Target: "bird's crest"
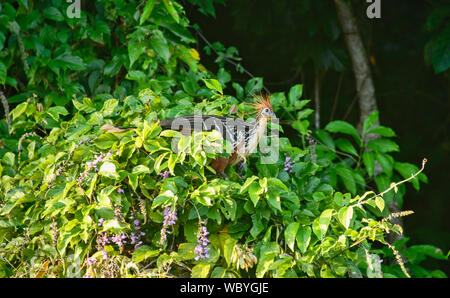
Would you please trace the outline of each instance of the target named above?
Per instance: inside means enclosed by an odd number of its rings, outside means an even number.
[[[259,113],[265,108],[270,108],[272,111],[273,109],[270,102],[270,95],[268,94],[264,95],[260,94],[258,97],[258,95],[254,95],[253,100],[252,104],[251,102],[250,104],[254,110],[252,113]]]

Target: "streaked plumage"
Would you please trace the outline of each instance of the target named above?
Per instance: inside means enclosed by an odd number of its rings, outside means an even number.
[[[218,172],[223,172],[228,164],[235,165],[256,150],[258,144],[266,129],[267,123],[270,118],[276,117],[274,113],[268,96],[256,97],[252,105],[256,114],[254,121],[245,121],[240,118],[210,115],[190,115],[182,116],[172,119],[161,120],[160,124],[163,129],[168,129],[180,131],[186,135],[190,135],[192,131],[209,131],[216,130],[220,132],[223,138],[231,143],[233,148],[233,152],[230,158],[225,158],[219,157],[211,162],[212,167]]]

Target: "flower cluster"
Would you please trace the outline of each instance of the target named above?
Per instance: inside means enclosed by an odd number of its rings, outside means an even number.
[[[195,260],[198,260],[202,258],[208,258],[211,256],[208,254],[209,248],[207,248],[207,246],[210,241],[206,237],[209,233],[206,227],[203,222],[201,222],[197,236],[198,241],[197,242],[198,244],[194,250],[196,254]]]
[[[140,231],[140,223],[138,219],[136,219],[133,221],[134,227],[134,231],[130,234],[131,244],[132,244],[136,245],[134,247],[135,250],[139,248],[143,243],[143,242],[140,237],[145,235],[145,232]],[[133,215],[129,218],[133,219],[134,217]]]
[[[159,243],[162,245],[166,241],[167,237],[167,232],[168,234],[167,228],[170,226],[175,225],[177,218],[176,213],[177,211],[175,207],[172,211],[172,209],[170,206],[166,206],[164,210],[164,218],[163,227],[161,231],[161,237]]]
[[[114,205],[114,219],[115,219],[120,222],[124,222],[124,219],[122,211],[122,207],[119,205]]]
[[[104,249],[105,246],[110,243],[110,240],[106,232],[100,232],[97,236],[96,243],[97,241],[97,250],[102,252],[103,258],[106,259],[108,258],[108,254],[107,253]]]
[[[121,234],[117,234],[114,236],[110,237],[110,239],[111,241],[119,246],[120,251],[122,251],[127,238],[127,235],[123,233],[119,233]]]
[[[169,171],[166,171],[158,173],[158,175],[162,176],[164,180],[165,179],[168,178],[170,173]]]
[[[292,169],[292,163],[294,163],[290,161],[291,159],[290,155],[289,157],[288,155],[285,160],[284,167],[284,171],[289,172],[287,173],[291,173]]]
[[[88,175],[91,170],[95,170],[97,173],[99,170],[98,165],[99,163],[104,161],[106,157],[107,158],[110,158],[112,155],[111,151],[105,154],[103,152],[98,155],[95,155],[95,159],[92,161],[86,162],[87,168],[84,172],[81,173],[77,180],[77,181],[80,185]]]
[[[50,228],[51,226],[53,234],[52,237],[53,235],[52,239],[53,245],[56,249],[58,237],[59,236],[59,232],[57,226],[57,224],[54,220],[54,223],[53,221],[51,225],[50,223]]]

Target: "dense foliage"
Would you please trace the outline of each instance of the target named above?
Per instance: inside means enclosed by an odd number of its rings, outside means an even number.
[[[0,276],[33,277],[69,276],[119,277],[136,276],[161,277],[183,276],[192,277],[383,277],[443,277],[444,272],[427,270],[419,265],[426,257],[448,259],[439,249],[430,245],[405,246],[407,237],[393,245],[386,241],[386,234],[403,232],[390,219],[412,213],[390,214],[387,205],[394,199],[401,205],[405,194],[404,182],[410,181],[417,190],[427,179],[419,166],[394,160],[391,154],[399,150],[392,128],[374,125],[379,118],[376,112],[367,118],[361,131],[345,121],[332,121],[322,130],[311,131],[308,118],[314,110],[306,107],[310,101],[302,98],[302,85],[294,85],[287,94],[280,92],[271,94],[271,102],[282,125],[274,128],[283,131],[279,144],[280,156],[276,164],[262,164],[259,152],[248,159],[241,178],[232,167],[227,170],[228,180],[216,174],[208,164],[217,154],[203,150],[217,139],[216,133],[194,133],[190,138],[171,131],[162,131],[156,120],[194,113],[229,115],[232,105],[238,107],[237,115],[247,117],[246,101],[264,88],[262,78],[252,78],[243,86],[232,80],[224,61],[231,60],[241,69],[236,47],[227,48],[218,43],[206,49],[206,54],[217,54],[218,72],[205,70],[182,5],[172,0],[127,1],[97,1],[90,7],[82,7],[80,18],[69,18],[66,13],[69,4],[52,1],[52,5],[29,1],[7,1],[0,6],[0,81],[10,104],[17,104],[11,112],[11,129],[6,119],[1,122],[0,175]],[[124,132],[110,132],[100,129],[105,124],[138,127]],[[201,11],[210,12],[211,1],[199,1]],[[226,94],[226,86],[231,86],[235,95]],[[375,181],[376,189],[371,188],[371,181]]]

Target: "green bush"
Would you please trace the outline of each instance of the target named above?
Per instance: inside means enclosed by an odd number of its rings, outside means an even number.
[[[222,179],[208,164],[218,154],[206,152],[199,144],[212,145],[218,134],[203,132],[183,137],[170,130],[162,131],[157,120],[195,113],[228,115],[231,105],[237,105],[241,117],[248,111],[245,100],[263,89],[262,78],[251,78],[244,87],[233,81],[221,58],[237,54],[236,49],[217,48],[219,69],[215,75],[200,64],[200,54],[192,46],[195,42],[182,6],[174,1],[119,1],[100,1],[82,10],[80,19],[69,19],[65,13],[68,5],[55,1],[45,6],[38,1],[8,1],[0,6],[1,78],[10,102],[17,104],[11,112],[11,129],[2,121],[2,147],[0,165],[0,276],[29,277],[131,277],[135,276],[160,277],[362,277],[446,276],[440,270],[429,271],[419,265],[425,258],[448,259],[438,248],[426,245],[406,247],[404,241],[391,245],[386,240],[387,233],[402,233],[401,228],[390,220],[412,212],[390,214],[388,206],[394,199],[401,206],[406,191],[403,182],[410,181],[417,190],[427,178],[416,165],[395,161],[391,154],[399,150],[393,139],[395,133],[388,127],[374,126],[378,119],[377,112],[368,117],[361,132],[345,121],[332,121],[322,130],[311,132],[308,117],[313,111],[307,107],[309,100],[302,100],[302,85],[294,85],[287,94],[280,92],[271,95],[272,104],[283,125],[271,128],[287,132],[279,140],[280,157],[275,165],[260,163],[261,152],[251,155],[240,177],[232,167],[227,169],[228,179]],[[105,124],[138,127],[124,132],[110,132],[100,129]],[[235,97],[223,91],[235,89]],[[398,253],[411,260],[406,263]],[[376,133],[380,138],[369,138]]]

